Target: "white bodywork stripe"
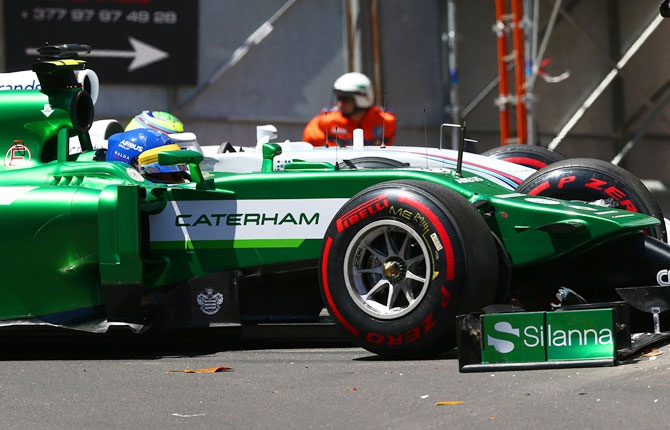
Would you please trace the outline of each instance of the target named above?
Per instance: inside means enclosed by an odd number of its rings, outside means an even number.
[[[171,201],[171,205],[174,212],[176,216],[182,215],[181,214],[181,213],[178,206],[176,201]],[[181,229],[183,235],[183,239],[188,242],[190,242],[190,237],[187,228],[182,226]]]
[[[18,186],[16,187],[0,187],[0,205],[9,205],[24,194],[38,187],[35,186]]]

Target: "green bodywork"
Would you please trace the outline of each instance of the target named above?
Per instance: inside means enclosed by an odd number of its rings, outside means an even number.
[[[539,199],[513,193],[482,178],[466,174],[420,170],[336,171],[322,163],[288,166],[285,172],[262,172],[245,174],[201,173],[197,167],[198,155],[185,153],[161,156],[160,163],[190,163],[193,182],[181,184],[155,184],[138,176],[128,165],[94,160],[90,150],[75,156],[68,155],[68,136],[79,135],[84,149],[89,148],[87,134],[78,130],[71,109],[72,101],[81,88],[47,91],[0,91],[0,109],[3,126],[0,130],[2,153],[10,153],[12,145],[25,145],[30,152],[31,162],[21,159],[19,167],[8,166],[8,155],[0,169],[0,219],[5,250],[0,265],[4,278],[0,303],[0,319],[23,319],[99,307],[103,304],[102,286],[138,285],[146,292],[212,273],[236,269],[319,258],[323,235],[335,212],[352,196],[372,185],[395,180],[431,181],[456,191],[480,209],[492,231],[501,239],[514,268],[546,262],[566,254],[584,251],[610,239],[635,232],[659,223],[657,219],[641,214],[543,198]],[[269,144],[263,154],[270,163],[278,148]],[[48,104],[53,111],[48,117],[42,112]]]

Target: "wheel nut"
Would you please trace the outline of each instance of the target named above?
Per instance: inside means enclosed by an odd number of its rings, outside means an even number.
[[[384,274],[386,278],[393,282],[399,280],[402,274],[402,269],[398,261],[388,261],[384,263],[383,267]]]

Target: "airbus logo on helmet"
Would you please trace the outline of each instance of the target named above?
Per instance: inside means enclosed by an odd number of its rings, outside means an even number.
[[[123,139],[119,144],[119,148],[133,150],[139,152],[143,152],[144,147],[141,145],[136,144],[130,141]]]

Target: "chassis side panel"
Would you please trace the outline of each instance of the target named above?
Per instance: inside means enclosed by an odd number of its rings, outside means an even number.
[[[102,302],[98,261],[98,191],[72,187],[0,187],[0,230],[3,240],[4,252],[0,262],[0,270],[3,275],[3,298],[0,302],[0,318],[26,318],[96,306]]]

